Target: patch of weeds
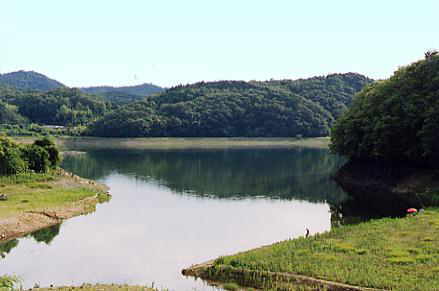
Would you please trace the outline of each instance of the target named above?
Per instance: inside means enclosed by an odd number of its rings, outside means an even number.
[[[238,285],[235,283],[227,283],[222,286],[225,290],[235,291],[233,290],[238,290],[240,289],[239,285]]]

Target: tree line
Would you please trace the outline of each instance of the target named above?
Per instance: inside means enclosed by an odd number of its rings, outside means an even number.
[[[90,125],[86,132],[86,135],[114,137],[153,137],[166,136],[197,137],[232,137],[237,136],[260,137],[267,137],[324,136],[329,134],[330,129],[335,119],[351,104],[354,94],[373,81],[359,74],[336,74],[304,80],[292,80],[257,82],[229,81],[211,82],[202,82],[186,86],[179,86],[169,89],[161,94],[149,97],[141,101],[128,104],[110,112]]]
[[[351,105],[353,96],[372,80],[359,74],[349,73],[347,74],[335,74],[307,79],[270,81],[261,82],[255,81],[248,82],[236,81],[202,82],[184,86],[177,86],[152,96],[128,98],[122,93],[113,99],[85,93],[79,89],[74,89],[63,87],[44,92],[38,91],[24,91],[0,84],[0,130],[15,135],[35,132],[48,133],[47,127],[42,129],[36,125],[57,125],[69,128],[58,133],[73,135],[86,135],[110,137],[153,137],[157,136],[208,137],[231,137],[235,136],[266,137],[326,136],[337,117]]]

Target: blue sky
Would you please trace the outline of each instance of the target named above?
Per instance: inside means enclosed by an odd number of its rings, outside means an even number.
[[[263,0],[223,0],[219,1],[199,0],[174,1],[168,0],[74,0],[0,0],[0,31],[2,38],[0,49],[0,74],[23,69],[41,72],[70,86],[111,85],[128,85],[149,82],[164,86],[191,83],[203,80],[242,80],[293,79],[338,72],[358,72],[374,78],[387,78],[397,67],[421,59],[426,50],[439,47],[439,0],[398,1],[312,0]]]

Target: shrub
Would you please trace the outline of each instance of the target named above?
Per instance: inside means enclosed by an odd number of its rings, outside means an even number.
[[[19,146],[12,141],[8,138],[3,136],[4,137],[0,137],[0,175],[14,175],[22,173],[26,171],[27,167],[26,163],[21,157],[21,152]]]
[[[48,172],[50,168],[56,168],[60,162],[60,154],[54,142],[47,138],[37,140],[31,145],[20,146],[7,137],[5,136],[0,136],[0,175],[15,175],[23,173],[30,170],[40,173],[44,173]]]
[[[55,143],[50,138],[46,137],[45,138],[38,140],[34,141],[34,145],[39,146],[45,149],[49,155],[50,166],[51,168],[55,168],[59,165],[61,160],[59,151]]]
[[[22,148],[22,158],[26,161],[28,165],[28,169],[32,170],[38,173],[46,173],[49,169],[51,167],[51,163],[49,159],[50,158],[49,154],[46,149],[40,146],[34,145],[27,145]]]

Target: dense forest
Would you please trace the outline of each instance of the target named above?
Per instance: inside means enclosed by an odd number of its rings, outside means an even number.
[[[19,72],[7,74],[13,82],[5,83],[0,82],[0,129],[12,135],[47,132],[47,127],[42,129],[39,125],[63,126],[67,128],[58,134],[122,137],[177,136],[190,137],[200,136],[213,137],[231,137],[235,136],[270,137],[326,136],[336,118],[351,105],[353,96],[372,80],[356,73],[335,74],[307,79],[257,82],[231,81],[204,82],[183,86],[178,86],[164,91],[159,87],[150,84],[128,87],[110,87],[68,88],[57,82],[57,88],[46,91],[42,90],[51,86],[53,80],[33,72]],[[39,77],[34,86],[27,81],[34,76]],[[25,82],[26,86],[19,86]]]
[[[329,129],[335,120],[351,103],[354,94],[373,81],[359,74],[349,73],[347,74],[336,74],[308,79],[258,82],[229,81],[209,82],[202,82],[191,85],[175,87],[167,90],[161,94],[152,96],[142,101],[128,104],[110,112],[90,126],[87,134],[97,136],[122,137],[175,136],[191,137],[200,136],[210,137],[257,136],[271,137],[324,136],[329,134]]]
[[[336,152],[354,159],[365,159],[398,161],[432,165],[436,166],[439,158],[439,53],[429,51],[424,59],[399,69],[388,79],[368,86],[358,94],[351,107],[336,123],[332,132],[332,149]]]
[[[32,123],[67,126],[85,125],[94,120],[106,112],[107,105],[102,97],[84,94],[77,89],[62,88],[53,90],[46,92],[26,92],[0,87],[0,119],[2,123],[13,124],[19,124]]]

